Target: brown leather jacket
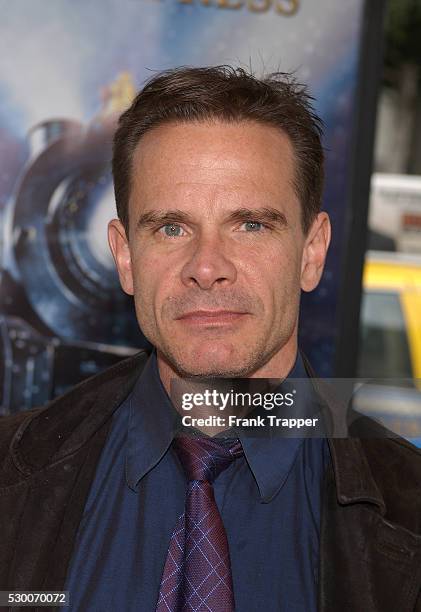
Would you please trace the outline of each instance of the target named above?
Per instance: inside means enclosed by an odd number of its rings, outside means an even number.
[[[115,410],[129,393],[147,358],[144,351],[74,388],[45,407],[0,419],[0,590],[59,590],[63,588],[75,537],[99,457]],[[320,555],[319,612],[421,612],[421,452],[401,438],[350,438],[328,438],[333,463],[325,479],[322,514]],[[324,395],[328,405],[335,401]],[[378,426],[372,423],[374,437]]]

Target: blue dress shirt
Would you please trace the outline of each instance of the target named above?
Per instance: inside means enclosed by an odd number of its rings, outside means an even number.
[[[157,603],[161,579],[173,528],[184,510],[186,477],[171,444],[175,431],[180,425],[180,416],[173,406],[160,380],[155,351],[153,351],[131,394],[115,412],[111,429],[102,452],[81,520],[65,587],[70,593],[70,609],[74,611],[153,612]],[[322,438],[253,438],[239,432],[245,454],[219,475],[214,483],[215,498],[227,533],[230,552],[234,591],[237,612],[316,612],[319,556],[319,533],[323,476],[330,457],[326,441]],[[307,377],[302,360],[299,354],[289,377]]]

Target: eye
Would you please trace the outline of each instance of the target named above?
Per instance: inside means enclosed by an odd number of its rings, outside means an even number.
[[[163,234],[168,237],[178,237],[182,236],[184,231],[180,225],[173,223],[169,223],[171,224],[166,224],[159,228],[159,232]]]
[[[250,221],[244,222],[241,227],[244,227],[247,232],[260,232],[264,227],[265,226],[261,223],[256,221]]]

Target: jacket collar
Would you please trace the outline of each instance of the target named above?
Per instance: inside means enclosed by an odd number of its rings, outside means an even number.
[[[130,393],[148,358],[148,352],[142,350],[134,356],[124,360],[95,376],[79,384],[66,393],[47,404],[45,408],[30,414],[23,422],[12,440],[11,447],[12,458],[17,468],[23,473],[28,475],[74,453],[87,442],[112,415]]]
[[[15,435],[11,445],[11,453],[16,467],[24,474],[28,475],[74,453],[87,442],[104,423],[109,420],[114,412],[129,395],[147,360],[149,355],[144,349],[134,356],[124,360],[96,376],[79,384],[64,395],[54,400],[41,410],[30,414],[24,421]],[[360,440],[355,438],[334,437],[336,431],[333,427],[333,436],[328,438],[336,484],[337,499],[342,504],[352,504],[356,502],[368,502],[378,506],[382,515],[385,513],[385,503],[373,477]],[[326,405],[326,419],[332,427],[332,414],[336,414],[344,409],[333,395],[329,386],[317,379],[313,370],[306,357],[302,355],[306,370],[316,390],[320,394]]]
[[[350,437],[347,427],[347,419],[348,407],[334,392],[333,387],[317,377],[306,356],[302,354],[304,363],[307,373],[312,380],[313,386],[324,403],[324,417],[327,424],[329,433],[328,442],[332,460],[338,502],[345,505],[361,502],[367,502],[377,505],[382,515],[387,511],[384,499],[374,479],[359,437]]]

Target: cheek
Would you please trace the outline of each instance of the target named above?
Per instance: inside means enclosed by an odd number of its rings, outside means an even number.
[[[162,277],[162,272],[160,268],[162,263],[159,259],[148,256],[144,253],[137,253],[132,261],[133,278],[134,286],[135,299],[140,302],[145,306],[149,304],[151,300],[151,298],[156,292],[159,281]]]
[[[301,262],[299,250],[292,240],[286,240],[281,244],[277,244],[269,245],[262,249],[251,250],[248,254],[245,268],[250,275],[254,277],[256,282],[264,287],[268,290],[286,286],[293,286],[300,283],[300,272]]]
[[[288,252],[284,249],[273,249],[273,254],[266,258],[255,274],[258,285],[257,289],[262,298],[267,302],[269,308],[273,309],[273,318],[285,316],[288,311],[295,311],[299,302],[300,294],[300,261],[295,252]]]
[[[175,277],[175,267],[170,264],[167,258],[150,254],[142,253],[135,258],[133,265],[134,288],[135,294],[136,306],[143,319],[146,316],[154,320],[159,316],[162,304],[167,297],[171,295]]]

